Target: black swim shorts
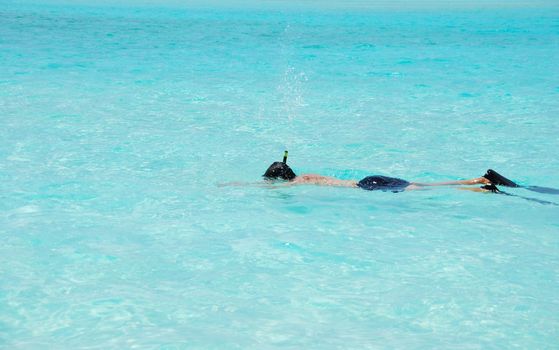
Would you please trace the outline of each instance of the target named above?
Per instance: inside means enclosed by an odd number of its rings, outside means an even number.
[[[369,176],[365,178],[358,182],[357,186],[365,190],[375,190],[386,191],[399,192],[404,191],[405,188],[411,184],[407,181],[402,179],[383,176],[376,175],[374,176]]]

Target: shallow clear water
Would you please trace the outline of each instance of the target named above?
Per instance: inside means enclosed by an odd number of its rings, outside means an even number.
[[[279,160],[287,148],[295,171],[358,179],[374,173],[425,182],[477,177],[490,167],[523,184],[559,187],[559,79],[559,10],[538,10],[414,12],[287,10],[57,7],[6,6],[0,10],[0,349],[80,348],[327,349],[408,348],[554,348],[559,334],[559,206],[508,196],[442,189],[394,194],[345,188],[299,187],[217,186],[230,181],[256,182],[270,162]],[[510,193],[559,204],[559,197],[511,188]]]

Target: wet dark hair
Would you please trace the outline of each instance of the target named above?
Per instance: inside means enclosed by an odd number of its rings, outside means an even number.
[[[274,162],[266,171],[263,176],[268,179],[277,179],[279,178],[285,180],[290,180],[295,179],[296,175],[290,167],[286,164],[282,162]]]

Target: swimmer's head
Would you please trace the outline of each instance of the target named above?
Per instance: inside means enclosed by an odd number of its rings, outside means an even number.
[[[274,162],[266,171],[263,177],[267,179],[281,179],[289,181],[295,179],[296,175],[290,167],[286,163],[282,162]]]

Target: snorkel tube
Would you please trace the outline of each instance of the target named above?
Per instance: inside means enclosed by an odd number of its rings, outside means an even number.
[[[290,181],[297,177],[293,171],[287,164],[288,151],[284,151],[283,161],[277,161],[271,164],[266,171],[263,176],[264,178],[269,179],[280,179]]]

